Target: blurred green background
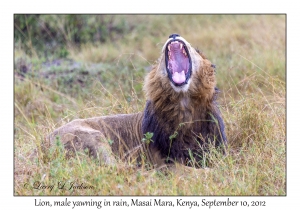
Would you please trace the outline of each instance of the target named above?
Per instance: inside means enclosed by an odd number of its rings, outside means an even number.
[[[133,80],[137,82],[134,87],[140,97],[141,93],[141,85],[137,84],[143,82],[144,76],[160,55],[160,50],[170,34],[178,33],[191,43],[193,47],[197,48],[204,52],[207,56],[217,67],[219,89],[229,89],[228,81],[233,81],[236,85],[241,80],[256,72],[260,73],[265,71],[285,82],[285,15],[84,15],[30,15],[16,14],[14,18],[15,62],[15,71],[17,75],[43,78],[48,85],[77,98],[79,92],[83,91],[81,87],[91,87],[95,78],[110,89],[111,78],[128,92],[132,85],[129,81]],[[250,87],[241,87],[246,90]]]

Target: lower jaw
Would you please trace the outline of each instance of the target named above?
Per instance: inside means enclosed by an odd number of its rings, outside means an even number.
[[[173,74],[171,78],[169,76],[169,79],[173,85],[177,87],[181,87],[187,84],[189,80],[189,78],[187,79],[185,78],[184,82],[183,79],[181,83],[179,83],[174,81],[173,78]]]
[[[187,80],[185,83],[179,86],[174,85],[174,82],[172,81],[170,81],[170,83],[172,87],[175,91],[176,92],[187,92],[189,88],[190,84],[190,80]]]

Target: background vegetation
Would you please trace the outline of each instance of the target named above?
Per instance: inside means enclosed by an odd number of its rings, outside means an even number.
[[[286,116],[285,112],[286,98],[286,72],[285,67],[286,17],[282,15],[15,15],[14,27],[15,35],[14,64],[15,92],[14,163],[15,195],[286,195]],[[49,151],[41,151],[33,161],[30,157],[34,149],[41,150],[41,144],[45,136],[54,129],[74,119],[121,113],[131,113],[143,110],[145,102],[142,86],[144,77],[161,53],[161,49],[168,36],[174,32],[179,33],[195,47],[203,51],[217,67],[217,81],[221,92],[218,99],[225,123],[230,146],[228,156],[224,157],[213,156],[211,169],[181,171],[163,173],[155,170],[133,169],[121,164],[117,167],[108,167],[100,166],[84,154],[78,154],[77,158],[66,160],[61,145],[57,145]],[[95,186],[88,190],[36,190],[31,187],[36,180],[46,185],[55,184],[59,181]]]

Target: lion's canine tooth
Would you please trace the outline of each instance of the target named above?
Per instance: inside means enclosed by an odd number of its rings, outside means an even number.
[[[170,52],[170,45],[168,45],[168,49]]]
[[[182,49],[183,45],[184,44],[180,43],[180,49]]]

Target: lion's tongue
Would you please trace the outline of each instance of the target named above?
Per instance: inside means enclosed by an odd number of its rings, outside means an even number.
[[[179,72],[181,73],[175,72],[173,73],[172,78],[175,83],[180,84],[184,82],[185,82],[186,78],[184,71]]]

